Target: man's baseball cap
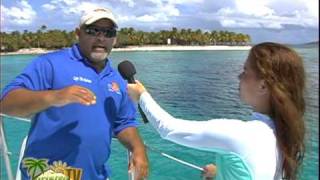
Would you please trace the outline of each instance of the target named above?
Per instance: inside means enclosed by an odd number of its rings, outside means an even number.
[[[84,12],[80,20],[80,26],[85,25],[89,25],[101,19],[108,19],[112,21],[116,28],[117,27],[118,27],[116,20],[113,14],[110,9],[104,8],[97,8]]]

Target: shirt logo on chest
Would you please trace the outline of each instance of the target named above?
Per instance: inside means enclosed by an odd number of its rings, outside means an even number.
[[[85,78],[81,76],[73,76],[73,80],[75,81],[79,81],[88,83],[92,83],[92,80]]]
[[[24,158],[22,162],[23,166],[27,172],[30,179],[45,180],[51,179],[68,180],[70,179],[75,180],[80,180],[82,179],[83,169],[72,167],[67,165],[67,163],[59,160],[60,161],[55,161],[51,164],[48,163],[50,159],[37,159],[29,157],[25,158]]]
[[[113,83],[108,83],[107,87],[108,85],[108,91],[110,92],[114,92],[120,95],[121,94],[119,86],[116,82],[111,82]]]

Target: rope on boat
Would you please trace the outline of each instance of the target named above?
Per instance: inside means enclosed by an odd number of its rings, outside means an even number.
[[[204,169],[198,166],[193,164],[177,158],[162,152],[159,150],[149,146],[148,147],[145,143],[145,145],[148,149],[161,155],[162,156],[177,162],[186,166],[196,169],[200,171],[204,171]]]
[[[31,122],[31,119],[23,118],[14,116],[10,116],[5,114],[0,113],[1,116],[3,117],[12,118],[22,121],[27,122]]]

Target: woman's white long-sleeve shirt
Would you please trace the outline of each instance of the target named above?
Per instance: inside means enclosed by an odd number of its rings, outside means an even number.
[[[205,121],[197,121],[177,119],[172,116],[160,107],[146,91],[141,96],[139,102],[142,109],[152,126],[157,130],[161,137],[178,144],[193,148],[217,153],[216,162],[217,170],[216,179],[235,180],[247,179],[264,180],[280,179],[279,167],[281,163],[281,159],[278,153],[275,134],[275,130],[273,122],[268,116],[258,113],[252,113],[253,119],[249,121],[245,121],[234,119],[216,119]]]

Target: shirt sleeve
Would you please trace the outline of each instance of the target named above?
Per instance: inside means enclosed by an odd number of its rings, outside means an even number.
[[[116,135],[126,128],[131,127],[137,127],[138,124],[136,120],[136,109],[134,104],[128,95],[126,90],[124,90],[122,94],[123,94],[123,97],[121,102],[119,111],[117,113],[116,118],[114,122],[114,127],[113,131],[115,135]]]
[[[146,91],[141,96],[139,102],[141,107],[148,119],[151,124],[158,132],[162,138],[166,139],[179,144],[193,148],[203,150],[216,152],[220,150],[227,151],[231,151],[236,153],[240,153],[243,145],[249,138],[246,132],[248,130],[245,122],[240,120],[224,119],[217,119],[206,121],[200,121],[184,120],[175,118],[168,113],[159,106]]]
[[[43,57],[40,56],[34,60],[25,68],[21,74],[20,74],[7,85],[3,90],[1,94],[1,99],[2,99],[11,91],[15,89],[23,88],[35,91],[38,91],[51,89],[52,83],[52,67],[48,60]]]

